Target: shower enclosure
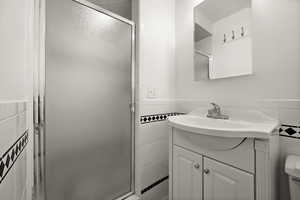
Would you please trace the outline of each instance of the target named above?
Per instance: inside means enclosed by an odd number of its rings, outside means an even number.
[[[133,194],[134,190],[134,24],[126,19],[112,13],[84,0],[47,0],[41,1],[40,8],[39,27],[40,38],[38,46],[40,50],[39,65],[36,75],[36,92],[34,98],[35,141],[34,150],[34,167],[35,195],[37,200],[103,200],[122,199]]]

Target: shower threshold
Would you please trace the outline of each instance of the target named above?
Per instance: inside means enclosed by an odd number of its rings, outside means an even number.
[[[140,198],[136,195],[131,195],[133,194],[129,195],[126,195],[122,197],[115,199],[118,200],[140,200]]]

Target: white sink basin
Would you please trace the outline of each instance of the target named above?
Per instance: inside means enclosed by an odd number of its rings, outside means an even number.
[[[229,120],[206,118],[206,112],[202,109],[198,109],[186,115],[184,115],[169,117],[168,121],[170,126],[183,130],[190,132],[206,135],[222,137],[239,138],[255,138],[268,139],[274,131],[279,125],[279,121],[268,116],[258,111],[230,111],[224,114],[229,114],[230,118]]]

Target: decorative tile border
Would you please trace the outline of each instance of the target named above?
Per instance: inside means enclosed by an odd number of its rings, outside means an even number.
[[[17,141],[1,156],[0,161],[0,184],[2,183],[9,172],[15,163],[22,152],[25,148],[28,142],[28,130],[26,130],[21,137],[19,137]]]
[[[279,129],[279,134],[282,136],[295,138],[299,138],[300,140],[300,126],[290,125],[284,124],[283,123]]]
[[[165,121],[170,116],[172,116],[183,115],[187,113],[171,112],[173,113],[166,113],[149,115],[145,115],[140,117],[140,122],[141,124],[145,124],[155,122]],[[282,136],[296,138],[300,139],[300,125],[294,125],[282,124],[279,129],[279,134]]]
[[[162,121],[168,120],[166,119],[170,116],[173,116],[182,115],[186,113],[183,113],[174,112],[172,113],[165,113],[161,114],[145,115],[140,117],[140,123],[143,124]]]

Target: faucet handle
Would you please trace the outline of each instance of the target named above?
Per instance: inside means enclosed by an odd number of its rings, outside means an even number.
[[[220,109],[220,106],[217,104],[213,102],[209,104],[211,104],[215,109]]]
[[[229,116],[227,115],[222,114],[221,111],[221,107],[215,103],[211,103],[211,104],[213,107],[213,108],[208,110],[208,112],[207,117],[211,118],[220,119],[229,119]]]
[[[209,103],[214,106],[214,107],[218,105],[217,104],[213,102]]]
[[[214,112],[221,113],[221,109],[219,105],[213,102],[210,104],[212,105],[214,110],[216,111]]]

